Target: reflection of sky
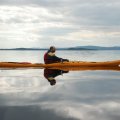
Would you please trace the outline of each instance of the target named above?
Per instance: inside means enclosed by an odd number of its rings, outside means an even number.
[[[34,115],[33,116],[33,118],[35,113],[39,119],[40,117],[37,112],[43,113],[43,119],[44,117],[44,113],[49,116],[49,114],[55,114],[52,116],[54,116],[53,120],[57,117],[63,119],[59,116],[62,116],[67,119],[67,118],[71,118],[85,120],[97,120],[95,119],[102,120],[119,120],[120,118],[119,111],[120,113],[120,93],[119,95],[120,87],[119,80],[120,74],[119,72],[107,71],[83,71],[71,72],[71,71],[67,74],[62,75],[64,76],[59,76],[56,78],[57,82],[55,86],[50,86],[48,81],[44,78],[43,74],[43,70],[34,69],[30,69],[24,70],[11,70],[1,71],[0,76],[0,109],[5,109],[5,113],[9,116],[13,114],[24,114],[21,110],[26,111],[26,118],[28,114]],[[16,120],[17,117],[13,118],[15,119],[11,118],[11,120]],[[17,107],[12,107],[15,106]],[[18,117],[21,118],[23,117]]]
[[[48,119],[55,120],[76,120],[78,119],[74,119],[69,117],[64,117],[63,115],[63,117],[54,113],[54,111],[50,110],[45,110],[41,108],[38,106],[13,106],[8,108],[6,107],[1,107],[0,110],[1,111],[3,112],[0,112],[0,119],[3,120],[34,120],[32,119],[37,120],[50,120]]]
[[[99,51],[100,50],[96,51],[95,50],[91,51],[93,50],[87,51],[89,50],[85,51],[83,50],[81,51],[56,51],[56,55],[63,58],[66,58],[73,61],[73,60],[82,61],[102,61],[119,60],[120,58],[120,53],[119,55],[120,51],[118,50],[107,50],[103,51],[105,50]],[[0,61],[10,61],[14,62],[18,61],[22,62],[24,61],[31,62],[35,62],[39,63],[37,62],[43,63],[43,56],[46,51],[6,51],[8,52],[4,51],[0,51]]]
[[[50,86],[49,82],[44,78],[43,74],[43,70],[37,69],[19,69],[17,70],[0,70],[0,120],[3,118],[6,120],[21,120],[25,119],[33,120],[33,119],[37,120],[43,118],[43,120],[46,120],[47,118],[51,118],[51,120],[70,120],[74,119],[89,120],[97,120],[95,119],[102,120],[120,120],[120,93],[119,95],[120,87],[119,80],[120,76],[120,72],[106,71],[82,71],[70,72],[56,78],[57,82],[55,86]],[[100,61],[112,60],[119,59],[120,57],[119,51],[67,51],[61,52],[63,51],[57,51],[57,55],[61,57],[68,58],[71,60]],[[43,62],[43,55],[45,51],[2,51],[0,54],[0,61],[22,61],[39,62]]]

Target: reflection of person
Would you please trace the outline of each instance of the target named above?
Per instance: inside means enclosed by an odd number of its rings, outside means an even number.
[[[50,83],[50,85],[55,85],[56,83],[55,77],[56,77],[63,74],[64,73],[68,73],[68,71],[59,70],[53,69],[44,69],[44,76]]]
[[[70,60],[66,59],[60,58],[55,55],[56,48],[53,46],[51,46],[49,50],[44,54],[44,60],[45,64],[55,63],[58,62],[62,62],[67,61],[68,62]]]

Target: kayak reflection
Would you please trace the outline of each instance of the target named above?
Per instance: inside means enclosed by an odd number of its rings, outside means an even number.
[[[51,86],[52,84],[52,86],[56,84],[56,78],[55,80],[56,77],[65,73],[68,73],[70,71],[66,71],[57,69],[44,69],[44,76],[48,81],[50,84]]]

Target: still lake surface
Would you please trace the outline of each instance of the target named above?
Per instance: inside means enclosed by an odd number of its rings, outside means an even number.
[[[91,70],[83,71],[70,71],[62,75],[56,76],[56,84],[53,86],[51,86],[49,81],[44,77],[44,69],[1,69],[0,72],[0,120],[97,120],[120,120],[120,72],[116,71],[89,71]],[[71,59],[69,60],[92,61],[101,61],[120,60],[120,51],[114,50],[115,51],[109,50],[110,51],[104,50],[106,51],[57,51],[57,55],[61,57]],[[0,61],[8,61],[21,62],[26,61],[36,63],[43,63],[43,55],[45,51],[0,51]]]

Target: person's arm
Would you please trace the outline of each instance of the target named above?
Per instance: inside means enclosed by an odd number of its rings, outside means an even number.
[[[58,62],[62,61],[62,58],[58,57],[55,55],[51,57],[53,58],[52,59],[55,61],[60,61]]]
[[[56,56],[55,54],[50,52],[50,53],[47,54],[49,55],[48,59],[53,61],[60,62],[64,62],[64,61],[68,62],[69,60],[68,59],[64,59]]]

